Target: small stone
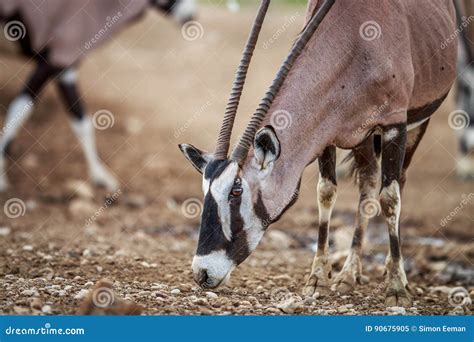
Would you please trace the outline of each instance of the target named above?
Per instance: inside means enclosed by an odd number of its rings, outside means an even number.
[[[66,183],[65,187],[70,193],[71,196],[76,196],[80,198],[87,199],[91,199],[95,196],[91,187],[87,182],[79,180],[70,180]]]
[[[31,245],[25,245],[21,248],[25,251],[31,251],[33,250],[33,246]]]
[[[9,235],[11,232],[11,228],[9,227],[0,227],[0,236],[4,237]]]
[[[13,309],[14,313],[20,315],[26,315],[30,313],[30,312],[29,308],[20,306],[14,306]]]
[[[129,207],[133,209],[139,209],[145,207],[147,204],[147,199],[144,195],[138,194],[128,194],[125,199],[125,204]]]
[[[85,249],[82,254],[84,257],[90,257],[92,254],[90,250],[89,249]]]
[[[74,300],[75,299],[79,300],[85,298],[87,295],[89,291],[84,289],[82,289],[74,296]]]
[[[42,312],[46,314],[50,314],[52,313],[52,309],[50,305],[44,305],[41,309]]]
[[[212,298],[213,299],[218,298],[218,295],[216,293],[209,291],[205,292],[205,293],[208,298]]]
[[[448,313],[448,315],[464,315],[464,310],[462,306],[456,306],[455,308]]]
[[[424,294],[424,290],[422,288],[418,287],[417,288],[416,286],[415,291],[418,296],[422,296]]]
[[[345,313],[349,311],[350,310],[346,307],[348,306],[343,305],[341,307],[340,305],[337,309],[338,312],[341,313]]]
[[[40,310],[42,308],[43,304],[43,303],[40,298],[36,297],[35,297],[31,299],[30,306],[33,309]]]
[[[38,292],[36,290],[32,289],[28,289],[21,292],[22,297],[23,296],[31,297],[33,296],[37,296],[38,294]]]
[[[173,289],[169,292],[173,295],[176,295],[181,293],[181,291],[179,289],[175,288],[176,289]]]
[[[398,315],[402,315],[406,314],[406,309],[403,307],[397,306],[393,306],[391,307],[387,307],[386,310],[393,313]]]
[[[76,199],[74,199],[70,204],[68,208],[69,211],[72,216],[77,218],[84,219],[84,220],[90,218],[91,216],[98,208],[93,204],[92,203],[80,198]]]
[[[302,311],[304,308],[303,303],[300,297],[298,296],[292,296],[286,299],[285,299],[276,305],[279,309],[285,313],[289,314],[293,314]]]
[[[150,264],[148,262],[144,261],[140,263],[143,267],[148,268],[150,268]]]

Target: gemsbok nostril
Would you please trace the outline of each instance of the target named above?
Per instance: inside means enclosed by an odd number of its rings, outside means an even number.
[[[198,273],[194,275],[194,278],[197,284],[201,286],[203,286],[207,281],[209,277],[206,269],[200,269]]]

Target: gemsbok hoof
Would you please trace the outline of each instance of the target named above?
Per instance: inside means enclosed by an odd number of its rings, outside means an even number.
[[[398,279],[394,279],[389,282],[387,287],[386,294],[385,305],[388,307],[395,306],[406,307],[410,307],[412,304],[411,296],[408,290],[408,287],[403,285],[402,281]]]

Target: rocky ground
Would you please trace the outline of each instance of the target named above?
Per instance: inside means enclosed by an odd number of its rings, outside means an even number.
[[[79,73],[85,99],[91,113],[104,108],[114,114],[114,125],[97,134],[101,155],[121,182],[120,192],[112,193],[89,187],[80,147],[69,129],[65,114],[52,85],[45,90],[32,118],[13,145],[8,172],[13,187],[0,197],[2,206],[12,199],[21,199],[19,210],[8,216],[0,209],[0,314],[48,314],[105,313],[259,315],[294,314],[345,315],[376,314],[471,314],[474,289],[473,191],[474,184],[457,180],[455,173],[456,138],[446,121],[453,104],[451,98],[437,113],[415,158],[408,176],[402,216],[403,255],[414,302],[412,308],[384,307],[383,265],[387,249],[386,229],[380,216],[372,220],[364,253],[364,273],[370,277],[370,284],[357,287],[349,296],[333,293],[325,297],[302,297],[301,291],[312,262],[317,235],[317,209],[315,194],[318,170],[311,165],[304,175],[300,199],[266,235],[257,250],[233,274],[227,287],[210,292],[200,289],[193,283],[190,266],[197,240],[199,219],[195,213],[186,210],[185,203],[201,198],[200,178],[179,153],[176,143],[189,142],[211,150],[236,65],[253,11],[245,7],[237,14],[209,5],[200,11],[204,33],[201,39],[191,42],[183,40],[178,29],[154,13],[84,61]],[[258,47],[241,107],[244,114],[252,111],[257,100],[253,94],[262,94],[302,24],[304,7],[280,6],[271,9],[262,33],[264,45]],[[331,260],[334,276],[341,268],[350,245],[357,192],[351,180],[341,180],[330,235]],[[10,57],[2,58],[0,65],[0,117],[31,69],[31,65]],[[240,117],[237,130],[244,125],[245,119]]]

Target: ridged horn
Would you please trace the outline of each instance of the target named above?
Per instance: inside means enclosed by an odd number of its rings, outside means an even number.
[[[261,124],[265,118],[272,104],[294,63],[303,50],[314,33],[328,12],[335,2],[335,0],[324,0],[323,4],[312,17],[294,44],[288,56],[281,66],[274,80],[259,104],[255,112],[252,116],[241,138],[231,154],[231,159],[242,165],[246,158],[253,142],[254,137]]]
[[[236,73],[229,99],[227,103],[221,128],[219,134],[214,155],[215,158],[221,160],[226,159],[230,144],[230,140],[233,126],[241,96],[249,66],[258,38],[267,10],[269,6],[270,0],[262,0],[256,17],[255,19],[238,67]]]

